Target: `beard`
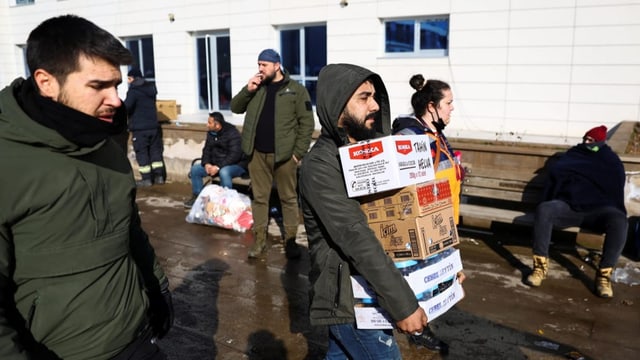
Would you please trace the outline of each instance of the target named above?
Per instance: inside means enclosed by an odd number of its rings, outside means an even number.
[[[348,135],[357,141],[372,139],[376,137],[376,131],[375,127],[368,128],[365,122],[369,119],[375,119],[375,113],[371,113],[366,116],[362,121],[359,121],[351,114],[345,109],[343,113],[342,125]]]
[[[264,76],[262,80],[262,84],[267,85],[271,83],[272,83],[275,78],[277,71],[272,72],[274,73],[268,74],[263,74]]]

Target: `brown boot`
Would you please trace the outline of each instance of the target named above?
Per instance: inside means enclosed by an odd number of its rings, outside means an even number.
[[[604,298],[613,298],[613,292],[611,282],[611,275],[613,270],[612,266],[608,268],[601,268],[597,270],[595,281],[597,295]]]
[[[533,255],[533,271],[527,278],[527,283],[532,286],[536,287],[540,286],[542,282],[546,277],[548,270],[548,258],[541,256]]]
[[[254,236],[255,242],[251,247],[248,253],[248,258],[258,258],[266,249],[266,244],[267,236],[266,229],[255,229],[254,232]]]

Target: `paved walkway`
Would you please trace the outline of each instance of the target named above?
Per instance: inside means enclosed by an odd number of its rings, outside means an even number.
[[[188,197],[189,189],[187,184],[169,184],[139,190],[138,201],[144,226],[169,277],[173,288],[176,322],[169,335],[159,343],[174,360],[235,359],[323,359],[326,343],[325,329],[310,327],[308,319],[308,256],[305,249],[303,258],[287,262],[282,246],[273,238],[264,259],[248,260],[245,255],[253,240],[250,234],[187,223],[182,201]],[[405,360],[422,359],[566,359],[575,358],[611,360],[637,358],[640,350],[640,287],[614,283],[615,299],[608,300],[597,298],[592,292],[594,270],[572,243],[557,243],[552,258],[550,277],[539,289],[531,289],[521,282],[530,264],[529,234],[507,229],[493,233],[462,232],[461,252],[467,280],[464,284],[466,296],[456,307],[432,323],[435,332],[450,344],[450,352],[447,356],[410,346],[401,334],[398,339]],[[639,267],[640,263],[623,258],[620,264]],[[302,227],[299,242],[304,244],[305,240]]]

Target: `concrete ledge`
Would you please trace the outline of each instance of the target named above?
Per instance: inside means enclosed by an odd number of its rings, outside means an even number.
[[[207,128],[205,123],[179,123],[171,122],[162,124],[164,149],[164,159],[167,172],[167,181],[185,183],[190,183],[188,176],[193,159],[201,157],[206,137]],[[134,170],[135,177],[139,178],[138,165],[135,158],[135,154],[130,138],[129,142],[127,155]],[[312,135],[312,142],[319,136],[320,132],[316,130]],[[241,132],[242,126],[236,126]],[[249,180],[243,180],[244,183]]]

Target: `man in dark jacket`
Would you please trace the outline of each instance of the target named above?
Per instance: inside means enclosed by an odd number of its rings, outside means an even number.
[[[310,97],[305,87],[289,77],[288,73],[282,68],[279,54],[271,49],[265,49],[258,56],[258,73],[250,78],[248,82],[231,101],[231,110],[235,113],[245,113],[242,135],[242,149],[249,158],[248,168],[250,173],[253,197],[252,203],[254,243],[247,254],[249,258],[257,258],[266,250],[267,232],[269,217],[269,200],[275,182],[282,209],[285,250],[286,258],[296,258],[300,256],[299,246],[295,243],[299,222],[299,210],[297,198],[297,168],[309,147],[314,126],[314,121]]]
[[[27,60],[31,76],[27,80],[20,78],[0,92],[0,215],[0,359],[76,360],[89,359],[166,359],[152,339],[164,336],[171,324],[171,305],[167,279],[141,226],[135,199],[135,184],[131,166],[125,154],[110,137],[125,130],[126,120],[116,88],[122,81],[120,66],[131,62],[131,55],[118,39],[85,19],[70,15],[47,19],[31,32],[27,41]]]
[[[183,204],[187,208],[191,208],[197,198],[203,187],[203,177],[208,176],[219,176],[220,180],[220,185],[225,188],[232,188],[232,179],[246,174],[247,162],[241,148],[241,140],[240,133],[235,126],[226,122],[223,115],[219,112],[213,112],[209,114],[207,126],[208,130],[200,162],[194,164],[191,169],[189,175],[192,187],[192,197]]]
[[[129,116],[129,130],[132,134],[133,146],[142,179],[136,185],[144,187],[154,184],[165,184],[165,173],[163,157],[163,146],[162,129],[158,121],[156,103],[157,90],[155,84],[145,81],[140,70],[133,67],[128,73],[128,79],[129,87],[125,101],[125,105]]]
[[[548,266],[548,255],[553,226],[562,227],[577,226],[605,233],[602,257],[595,277],[595,291],[598,296],[608,298],[612,297],[611,275],[625,245],[628,225],[624,201],[625,171],[621,160],[605,142],[607,129],[603,124],[586,132],[581,143],[570,148],[549,170],[549,177],[545,192],[544,201],[537,206],[533,242],[533,273],[527,277],[527,283],[532,286],[540,286],[547,274]]]
[[[317,90],[317,112],[322,128],[320,137],[305,158],[300,170],[299,190],[306,231],[308,236],[311,265],[309,277],[311,284],[311,297],[310,316],[311,324],[329,326],[329,350],[326,359],[401,359],[392,330],[363,330],[355,327],[354,300],[350,278],[354,274],[362,275],[376,293],[380,305],[390,315],[399,331],[418,334],[427,324],[427,316],[419,305],[413,292],[370,228],[357,200],[347,196],[338,149],[342,145],[389,134],[390,118],[388,95],[380,77],[366,69],[351,64],[331,64],[322,69],[319,75]]]

